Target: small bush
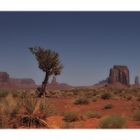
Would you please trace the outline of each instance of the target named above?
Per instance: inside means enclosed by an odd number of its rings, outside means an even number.
[[[101,117],[101,113],[96,111],[87,111],[89,112],[85,112],[87,113],[85,114],[87,118],[100,118]]]
[[[48,103],[46,112],[47,116],[51,116],[60,114],[60,113],[56,106],[51,104],[49,104]]]
[[[5,97],[9,94],[9,91],[5,89],[0,89],[0,98]]]
[[[123,117],[115,115],[113,115],[108,117],[107,117],[102,120],[101,119],[100,127],[103,128],[123,128],[125,124],[125,119]]]
[[[42,98],[39,105],[39,109],[43,114],[44,110],[45,112],[48,106],[46,101],[43,97],[43,100]]]
[[[127,101],[128,100],[131,100],[132,98],[132,96],[126,96]]]
[[[94,96],[95,98],[96,94],[97,93],[87,92],[89,93],[85,93],[85,96],[88,98],[92,98]]]
[[[104,105],[103,109],[109,109],[113,108],[113,105],[111,104],[107,104],[105,105]]]
[[[74,101],[74,104],[78,105],[79,104],[89,104],[89,100],[87,98],[81,97],[77,99]]]
[[[97,100],[97,98],[95,96],[93,99],[92,97],[92,102],[96,102]]]
[[[110,99],[111,98],[111,94],[109,93],[105,93],[101,95],[101,98],[105,100],[106,99]]]
[[[69,122],[64,122],[61,127],[61,128],[65,129],[69,129],[74,128],[73,124]]]
[[[133,115],[133,119],[136,121],[140,121],[140,110],[138,110],[134,112]]]
[[[27,98],[25,98],[24,101],[24,107],[25,107],[28,114],[32,114],[34,111],[36,106],[37,100],[35,98],[31,97]]]
[[[6,115],[10,115],[14,117],[18,112],[20,110],[21,106],[19,101],[17,100],[19,99],[15,100],[14,97],[10,94],[6,96],[4,101],[3,102],[4,107],[4,111]]]
[[[64,113],[64,120],[67,122],[71,122],[76,121],[80,118],[78,118],[78,114],[75,112],[68,112]]]

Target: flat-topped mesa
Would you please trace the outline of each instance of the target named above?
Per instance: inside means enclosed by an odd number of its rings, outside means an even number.
[[[124,85],[129,85],[129,70],[127,66],[119,65],[114,65],[113,68],[110,69],[110,72],[108,82],[109,83],[111,84],[120,83]]]
[[[0,88],[32,88],[36,87],[36,85],[35,81],[29,78],[14,78],[10,77],[10,75],[6,72],[0,72]]]

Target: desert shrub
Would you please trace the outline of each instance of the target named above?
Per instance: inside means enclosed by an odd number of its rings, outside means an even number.
[[[92,92],[92,96],[96,96],[98,94],[94,92],[93,94]]]
[[[15,90],[11,90],[10,95],[11,93],[14,98],[19,97],[21,96],[19,95],[23,92],[21,91]]]
[[[66,95],[70,97],[74,96],[74,93],[70,91],[69,91],[65,94],[68,94]]]
[[[104,105],[103,109],[109,109],[113,108],[113,105],[111,104],[107,104],[105,105]]]
[[[5,119],[4,112],[4,108],[3,104],[0,104],[0,128],[6,128],[5,124],[5,120],[4,117]]]
[[[113,116],[109,116],[101,120],[100,124],[100,128],[123,128],[125,125],[125,119],[123,117],[115,115],[111,115]]]
[[[41,100],[41,101],[39,105],[39,110],[41,114],[41,115],[43,118],[47,117],[48,113],[47,111],[48,107],[48,104],[47,104],[45,99]]]
[[[20,103],[17,98],[15,101],[15,98],[10,94],[6,96],[3,102],[4,109],[4,113],[7,115],[15,116],[18,112],[21,106],[20,107]]]
[[[86,112],[85,116],[88,118],[100,118],[101,117],[101,113],[96,111],[90,111]]]
[[[29,98],[25,98],[24,101],[24,107],[25,107],[28,114],[32,114],[35,109],[37,101],[38,100],[32,97],[27,97]]]
[[[115,95],[111,98],[114,100],[120,100],[120,96],[119,95]]]
[[[47,116],[58,115],[60,113],[56,106],[54,105],[50,105],[48,104],[46,108],[47,110],[46,109]]]
[[[111,94],[109,93],[103,93],[101,96],[101,98],[105,100],[106,99],[110,99],[111,98]]]
[[[79,95],[80,91],[80,89],[76,88],[77,89],[73,89],[72,91],[75,96],[78,95]]]
[[[132,98],[132,96],[127,96],[126,98],[127,100],[131,100]]]
[[[92,100],[92,102],[96,102],[97,101],[97,97],[93,97]]]
[[[133,120],[138,121],[140,121],[140,110],[136,110],[138,111],[134,111],[134,112],[132,116],[133,116]]]
[[[0,89],[0,99],[2,97],[6,97],[9,93],[9,91],[5,89]]]
[[[121,96],[127,100],[131,100],[132,98],[132,96],[130,95],[124,94]]]
[[[85,97],[89,98],[93,98],[91,97],[96,96],[96,93],[88,92],[86,94],[85,92]]]
[[[74,127],[73,123],[69,122],[63,122],[61,126],[61,128],[65,129],[69,129],[74,128]]]
[[[66,122],[70,122],[77,121],[79,118],[77,113],[75,112],[65,112],[64,115],[64,119]]]
[[[89,104],[89,100],[87,98],[83,97],[80,97],[74,101],[74,104],[78,105],[79,104]]]

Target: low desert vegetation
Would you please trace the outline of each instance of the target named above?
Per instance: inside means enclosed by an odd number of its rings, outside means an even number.
[[[77,112],[65,112],[64,115],[64,121],[69,122],[71,122],[79,120],[79,117]]]
[[[63,127],[59,126],[59,127],[64,128],[73,128],[80,127],[80,123],[82,123],[81,128],[87,126],[86,122],[90,126],[89,120],[99,122],[97,127],[104,128],[124,128],[126,125],[126,120],[130,121],[135,124],[132,125],[134,126],[138,124],[134,121],[140,122],[140,113],[139,108],[140,110],[140,89],[135,89],[131,88],[127,89],[103,88],[72,88],[74,89],[60,90],[48,90],[49,94],[49,97],[43,98],[37,98],[35,90],[9,89],[0,89],[0,128],[50,128],[47,122],[49,117],[53,120],[53,124],[58,119],[54,120],[52,119],[58,116],[62,117]],[[121,113],[125,115],[123,116],[125,117],[119,116],[120,111],[117,116],[117,117],[113,115],[118,108],[119,110],[122,103],[122,108],[124,108],[124,112]],[[105,117],[104,113],[108,113],[109,117]],[[126,119],[127,116],[132,116],[130,117]],[[111,111],[108,110],[111,109]],[[115,112],[114,110],[115,107]],[[132,126],[127,126],[130,127]],[[140,126],[135,126],[138,127]]]
[[[81,97],[77,98],[74,102],[74,104],[79,105],[85,104],[89,104],[89,100],[85,97]]]
[[[105,104],[103,108],[104,109],[109,109],[113,108],[113,105],[111,104]]]
[[[104,93],[101,95],[101,99],[105,99],[103,100],[110,99],[111,98],[111,94],[109,93]]]
[[[138,121],[140,121],[140,110],[136,110],[135,112],[134,110],[133,116],[132,114],[133,120]]]
[[[92,102],[95,102],[99,99],[97,97],[93,97],[92,100]]]
[[[87,119],[92,118],[101,118],[102,114],[100,112],[96,111],[89,111],[85,113],[86,118],[89,118]]]
[[[109,116],[102,119],[100,123],[100,128],[124,128],[125,126],[126,121],[125,120],[123,117],[116,115],[111,115],[113,116]]]
[[[6,97],[9,93],[9,91],[5,89],[0,89],[0,98],[2,98]]]

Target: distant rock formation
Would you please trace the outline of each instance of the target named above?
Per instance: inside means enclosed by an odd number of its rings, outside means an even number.
[[[135,85],[139,85],[139,77],[137,75],[135,78]]]
[[[0,72],[0,82],[8,82],[9,78],[9,74],[6,72]]]
[[[35,81],[31,79],[27,78],[18,79],[12,78],[10,78],[9,81],[9,83],[17,85],[22,85],[20,86],[25,85],[29,85],[27,86],[35,85]]]
[[[98,82],[97,84],[107,84],[108,82],[108,78],[106,78],[106,79]]]
[[[124,85],[129,85],[129,70],[127,66],[119,65],[114,65],[116,66],[112,66],[114,67],[110,69],[110,75],[109,73],[108,83],[111,84],[120,83]]]
[[[61,89],[62,90],[71,89],[74,87],[65,83],[60,83],[57,81],[55,75],[52,79],[52,80],[47,86],[48,89],[53,89],[54,90]]]
[[[53,84],[58,84],[56,80],[56,77],[54,75],[51,82],[51,84],[55,85]]]
[[[0,87],[3,88],[31,88],[36,87],[35,81],[29,78],[25,78],[19,79],[11,78],[7,72],[0,72]]]

